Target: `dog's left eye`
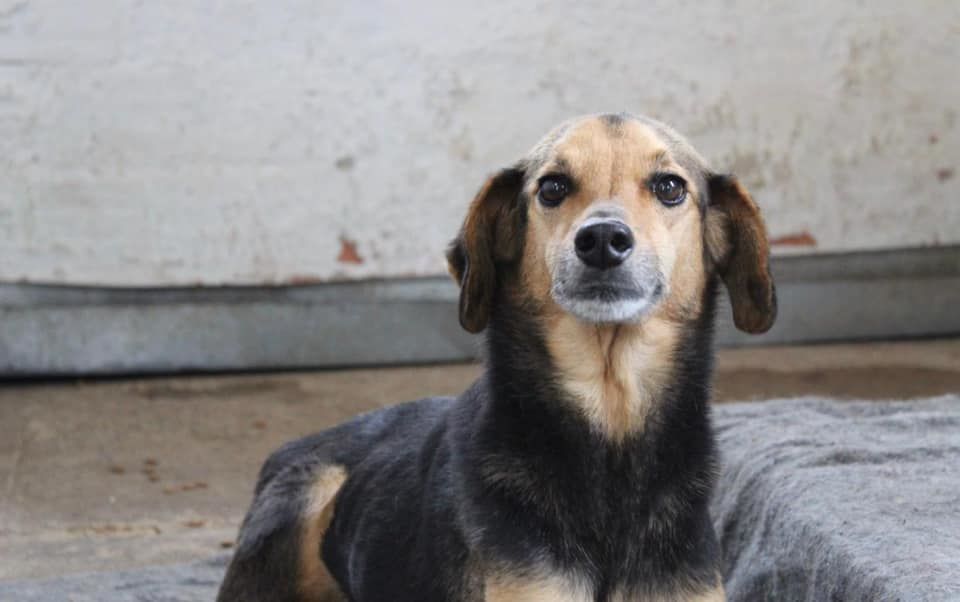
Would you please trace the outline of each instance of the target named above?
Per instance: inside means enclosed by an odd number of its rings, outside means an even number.
[[[565,178],[558,176],[547,176],[540,181],[538,191],[538,198],[543,205],[549,207],[554,207],[559,205],[570,193],[570,187],[569,182]]]
[[[678,205],[684,201],[686,196],[686,182],[678,176],[670,174],[666,174],[659,177],[655,180],[652,187],[655,195],[664,205],[671,206]]]

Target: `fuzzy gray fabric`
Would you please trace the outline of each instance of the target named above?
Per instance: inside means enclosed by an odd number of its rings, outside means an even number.
[[[723,468],[712,513],[724,548],[726,587],[730,601],[960,601],[960,397],[950,396],[911,402],[843,402],[821,399],[801,399],[717,406],[715,414]],[[222,556],[207,562],[113,573],[80,575],[51,580],[0,583],[0,600],[22,602],[195,602],[213,600],[227,560]]]
[[[0,584],[0,601],[5,602],[210,602],[214,600],[225,571],[229,555],[221,555],[206,561],[194,563],[106,573],[87,573],[47,580],[23,581]]]
[[[724,548],[724,574],[729,600],[756,601],[960,601],[960,396],[949,396],[909,402],[841,402],[819,399],[786,400],[757,404],[738,404],[717,408],[716,420],[723,470],[711,513]]]

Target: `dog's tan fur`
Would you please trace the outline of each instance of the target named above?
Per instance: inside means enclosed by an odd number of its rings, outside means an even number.
[[[485,328],[502,278],[514,278],[504,290],[539,321],[558,381],[594,428],[615,443],[641,431],[664,387],[670,382],[684,328],[701,316],[708,279],[718,273],[727,286],[738,328],[759,333],[770,327],[775,315],[775,298],[768,270],[766,232],[755,203],[733,178],[707,180],[705,162],[673,130],[638,119],[587,117],[561,126],[542,140],[516,168],[506,169],[491,177],[471,203],[462,231],[448,255],[450,274],[461,284],[460,322],[467,331],[478,332]],[[614,210],[635,235],[634,253],[648,255],[662,273],[665,286],[663,299],[641,321],[610,324],[588,323],[563,310],[551,295],[554,269],[564,249],[569,251],[579,226],[601,206]],[[317,476],[302,533],[300,583],[305,600],[322,601],[343,599],[318,553],[331,518],[337,492],[347,474],[335,466]],[[554,570],[519,576],[478,569],[471,600],[481,588],[486,602],[586,602],[592,599],[589,582]],[[672,592],[649,594],[614,590],[609,599],[618,602],[715,602],[724,599],[723,587],[719,584],[704,591],[677,584]],[[578,184],[559,207],[546,208],[536,201],[538,177],[561,171]],[[656,198],[648,185],[653,175],[664,171],[679,175],[687,181],[687,202],[669,208]],[[512,474],[493,467],[491,475]]]
[[[593,598],[588,585],[557,572],[545,572],[541,574],[518,577],[507,575],[494,575],[487,578],[485,583],[483,602],[592,602]]]
[[[302,518],[300,553],[300,581],[299,588],[303,595],[304,602],[341,602],[346,600],[323,561],[320,552],[325,532],[329,525],[333,516],[336,494],[348,476],[342,466],[331,465],[323,468],[316,477],[310,491],[307,508]]]
[[[559,572],[542,571],[535,574],[521,577],[504,574],[497,574],[488,577],[485,582],[483,602],[593,602],[594,596],[586,582]],[[674,590],[654,593],[615,591],[610,595],[609,602],[723,602],[727,599],[718,575],[716,585],[707,590],[693,589],[678,586]]]
[[[516,178],[507,169],[491,179],[473,201],[461,235],[472,261],[480,262],[465,269],[451,261],[450,272],[461,285],[461,323],[474,333],[484,328],[495,286],[494,265],[519,261],[521,285],[517,293],[536,308],[546,334],[547,344],[561,381],[596,429],[615,441],[642,430],[652,402],[668,380],[681,325],[700,316],[706,277],[716,269],[727,284],[737,326],[748,332],[761,332],[770,327],[776,312],[768,266],[766,232],[757,207],[739,183],[731,179],[710,192],[711,202],[704,216],[699,207],[708,191],[697,189],[699,179],[692,169],[707,169],[705,161],[678,135],[661,124],[656,127],[641,120],[588,117],[563,124],[541,140],[520,164],[526,170],[524,195],[535,200],[538,178],[560,171],[576,180],[578,188],[558,207],[548,209],[534,201],[527,203],[522,240],[511,200],[521,191],[510,187]],[[564,249],[569,249],[579,226],[602,205],[622,213],[636,240],[634,253],[652,254],[667,283],[666,297],[643,322],[602,325],[584,323],[560,308],[551,295],[553,267]],[[679,175],[687,181],[688,201],[676,207],[664,207],[646,185],[653,173],[665,171]]]
[[[536,173],[528,175],[528,196],[535,198],[537,177],[561,170],[577,180],[578,188],[559,208],[545,209],[538,203],[529,202],[522,269],[525,292],[541,305],[548,347],[567,390],[573,395],[596,428],[615,440],[642,429],[651,401],[669,377],[680,319],[698,315],[705,281],[702,224],[696,202],[700,192],[691,184],[688,202],[676,208],[665,208],[644,184],[655,171],[669,170],[694,183],[695,178],[671,158],[670,146],[650,128],[633,120],[612,127],[599,118],[566,127],[551,145],[538,148],[542,164]],[[636,253],[655,254],[669,284],[669,293],[656,312],[640,324],[588,325],[561,309],[550,296],[552,266],[561,249],[570,247],[577,229],[600,203],[622,211],[636,239]]]

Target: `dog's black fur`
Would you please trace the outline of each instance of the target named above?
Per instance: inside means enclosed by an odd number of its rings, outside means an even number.
[[[642,430],[615,442],[597,431],[567,398],[551,359],[535,306],[508,290],[517,280],[516,267],[500,266],[486,330],[486,369],[482,377],[458,398],[429,398],[362,415],[349,422],[282,447],[264,464],[219,601],[293,602],[306,599],[298,589],[298,557],[302,534],[301,518],[314,477],[323,466],[342,465],[348,476],[336,497],[335,511],[319,552],[346,599],[358,602],[429,602],[482,600],[484,574],[534,575],[545,564],[586,581],[595,601],[606,602],[616,589],[666,596],[678,588],[688,591],[716,587],[720,553],[707,509],[716,469],[709,414],[713,327],[719,275],[709,272],[700,314],[682,326],[667,385],[661,389]]]
[[[468,549],[482,551],[485,560],[519,571],[532,570],[547,557],[559,567],[586,571],[601,602],[615,584],[714,583],[719,552],[707,509],[714,476],[714,447],[709,422],[708,394],[712,362],[711,346],[715,282],[707,288],[707,305],[699,322],[689,327],[674,363],[678,369],[644,432],[616,445],[591,429],[571,404],[564,403],[536,321],[502,297],[494,306],[487,334],[488,369],[483,377],[458,398],[428,398],[364,415],[345,424],[286,445],[270,457],[263,468],[221,601],[297,601],[296,557],[303,498],[318,467],[334,463],[345,467],[350,476],[338,495],[335,516],[323,542],[323,558],[350,601],[427,602],[466,599],[480,586],[470,580]]]

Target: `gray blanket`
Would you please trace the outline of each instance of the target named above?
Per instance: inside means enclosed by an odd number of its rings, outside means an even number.
[[[0,583],[0,602],[213,602],[230,555],[222,555],[203,562],[106,573],[91,573],[46,580]]]
[[[960,601],[960,397],[952,396],[912,402],[841,402],[811,399],[725,406],[715,413],[724,470],[713,503],[713,517],[724,548],[726,586],[730,600],[875,601]]]
[[[960,397],[952,396],[912,402],[841,402],[818,399],[803,399],[717,406],[716,417],[723,469],[713,509],[717,529],[723,543],[727,589],[730,601],[960,601]],[[212,600],[225,566],[225,556],[201,563],[104,574],[72,576],[54,580],[0,584],[0,600],[22,602],[187,602]]]

